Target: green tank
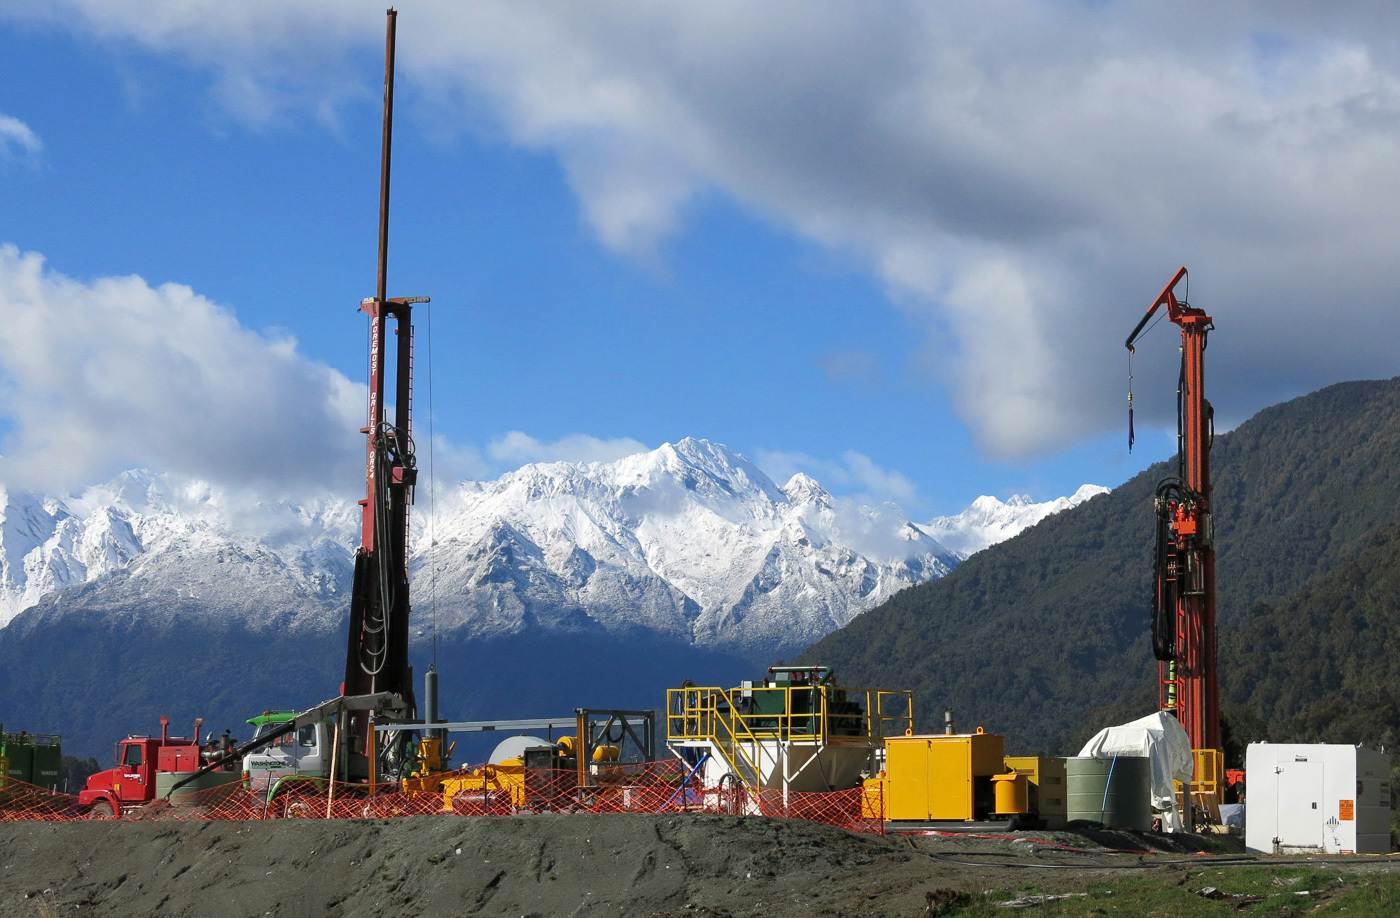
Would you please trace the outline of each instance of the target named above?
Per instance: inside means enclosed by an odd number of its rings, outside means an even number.
[[[171,792],[171,787],[177,782],[189,777],[195,772],[157,772],[155,784],[155,800],[166,799],[167,793],[172,804],[197,804],[210,805],[215,804],[225,797],[227,792],[241,790],[241,774],[237,772],[227,772],[213,771],[197,777]],[[226,788],[225,792],[214,791],[217,788]]]
[[[7,776],[12,780],[30,784],[33,760],[33,746],[26,742],[20,742],[17,734],[4,736],[0,743],[0,756],[4,756],[7,760]]]
[[[9,779],[55,791],[59,791],[61,760],[61,737],[52,734],[0,733],[0,759],[6,760],[5,775]]]
[[[1151,786],[1151,764],[1149,758],[1137,756],[1113,756],[1104,758],[1078,757],[1066,759],[1067,820],[1101,824],[1107,827],[1148,831],[1152,829]]]
[[[31,783],[53,791],[60,791],[62,750],[59,736],[46,736],[34,745],[31,769]]]

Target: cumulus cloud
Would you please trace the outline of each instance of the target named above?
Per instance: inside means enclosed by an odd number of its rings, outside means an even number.
[[[598,238],[622,253],[645,256],[682,228],[689,201],[717,190],[774,225],[863,260],[924,337],[917,353],[922,370],[948,391],[987,452],[1014,459],[1057,448],[1120,420],[1126,359],[1121,339],[1180,264],[1193,268],[1196,303],[1214,312],[1220,329],[1211,349],[1211,394],[1225,424],[1269,402],[1337,379],[1395,374],[1400,315],[1389,304],[1399,278],[1400,54],[1387,37],[1400,27],[1400,9],[1391,4],[1207,3],[1066,4],[1048,0],[863,4],[626,2],[545,5],[437,0],[413,5],[400,22],[402,74],[473,130],[484,110],[512,143],[557,155]],[[69,0],[14,14],[67,22],[110,40],[135,41],[208,68],[231,109],[252,123],[333,106],[353,93],[348,56],[376,54],[382,4]],[[1139,398],[1144,424],[1171,416],[1174,347],[1148,341],[1142,353]]]
[[[184,286],[169,283],[154,287],[139,277],[108,277],[85,284],[46,268],[42,256],[3,244],[0,253],[0,413],[9,425],[0,462],[0,481],[49,493],[75,488],[139,465],[236,486],[350,491],[363,474],[362,441],[355,431],[363,424],[366,388],[298,353],[295,339],[264,336],[241,326],[233,314]]]
[[[607,462],[650,450],[645,444],[630,438],[603,439],[584,434],[572,434],[553,441],[542,441],[520,431],[511,431],[488,444],[486,453],[503,470],[512,469],[528,463],[557,462]]]
[[[42,148],[42,142],[36,133],[24,122],[16,118],[0,113],[0,159],[15,158],[21,157],[31,159],[37,157]]]
[[[299,354],[294,338],[263,335],[243,327],[232,312],[177,283],[153,286],[139,276],[104,278],[85,284],[47,268],[42,256],[0,244],[0,398],[0,422],[9,426],[0,448],[0,482],[45,493],[69,493],[137,466],[175,474],[169,481],[226,495],[215,503],[263,514],[260,495],[321,493],[356,494],[363,480],[363,424],[367,387]],[[420,436],[418,465],[442,484],[467,477],[481,480],[530,462],[613,460],[649,449],[638,440],[573,434],[548,442],[514,430],[490,442],[484,450],[436,437],[430,445]]]

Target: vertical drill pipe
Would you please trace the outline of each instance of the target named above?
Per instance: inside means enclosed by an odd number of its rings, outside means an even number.
[[[1186,686],[1189,706],[1187,728],[1196,749],[1220,749],[1214,582],[1214,549],[1205,530],[1211,509],[1212,484],[1210,475],[1209,410],[1204,394],[1204,354],[1209,318],[1202,315],[1188,315],[1182,321],[1183,351],[1186,369],[1185,378],[1184,419],[1186,488],[1198,496],[1193,512],[1199,528],[1189,548],[1201,579],[1201,589],[1188,596],[1187,629],[1183,635],[1186,646]]]
[[[385,550],[377,538],[378,518],[378,454],[376,442],[384,421],[385,338],[389,308],[387,301],[387,262],[394,64],[396,37],[396,11],[390,8],[386,13],[385,89],[382,128],[380,209],[379,218],[376,299],[360,306],[371,318],[369,410],[365,433],[367,437],[366,470],[366,498],[362,505],[362,538],[356,561],[355,591],[352,595],[350,632],[344,693],[361,694],[375,691],[377,679],[363,672],[364,613],[367,605],[379,604],[375,558],[378,551]],[[365,711],[348,714],[348,731],[352,748],[362,749],[373,761],[372,734]],[[386,626],[380,640],[392,640],[394,636]],[[393,610],[380,609],[381,619]]]
[[[389,212],[392,121],[394,90],[394,69],[396,34],[396,10],[387,9],[384,106],[382,126],[381,183],[379,228],[377,299],[382,302],[387,299],[387,257]]]

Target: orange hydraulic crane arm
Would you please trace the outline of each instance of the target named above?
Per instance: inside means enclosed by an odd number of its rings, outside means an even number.
[[[1168,318],[1176,324],[1182,313],[1182,303],[1175,297],[1174,289],[1182,280],[1188,278],[1187,268],[1183,266],[1178,271],[1133,330],[1126,340],[1125,345],[1130,352],[1135,352],[1134,343],[1141,333],[1148,322],[1161,306],[1166,305],[1168,310]]]

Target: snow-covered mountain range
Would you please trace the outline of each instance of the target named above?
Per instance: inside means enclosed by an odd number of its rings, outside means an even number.
[[[946,547],[964,558],[991,545],[1010,538],[1054,513],[1076,506],[1091,498],[1109,492],[1107,487],[1087,484],[1080,487],[1073,495],[1035,504],[1028,495],[1014,495],[1005,503],[992,496],[981,496],[959,515],[938,517],[922,528]]]
[[[1087,485],[1071,497],[1038,505],[1018,496],[1005,503],[984,496],[963,513],[918,526],[892,505],[868,507],[832,495],[802,473],[780,487],[748,460],[717,443],[687,439],[613,462],[531,464],[491,482],[464,482],[440,496],[432,514],[421,489],[413,520],[415,609],[422,627],[431,604],[440,629],[465,638],[517,635],[532,631],[651,635],[690,644],[771,654],[803,647],[904,588],[942,575],[967,555],[1105,490]],[[348,601],[352,551],[359,536],[355,502],[324,497],[301,501],[255,499],[175,476],[135,470],[74,497],[37,496],[0,490],[0,628],[42,599],[71,587],[142,598],[139,615],[158,615],[162,601],[238,617],[251,627],[284,626],[339,627]]]

